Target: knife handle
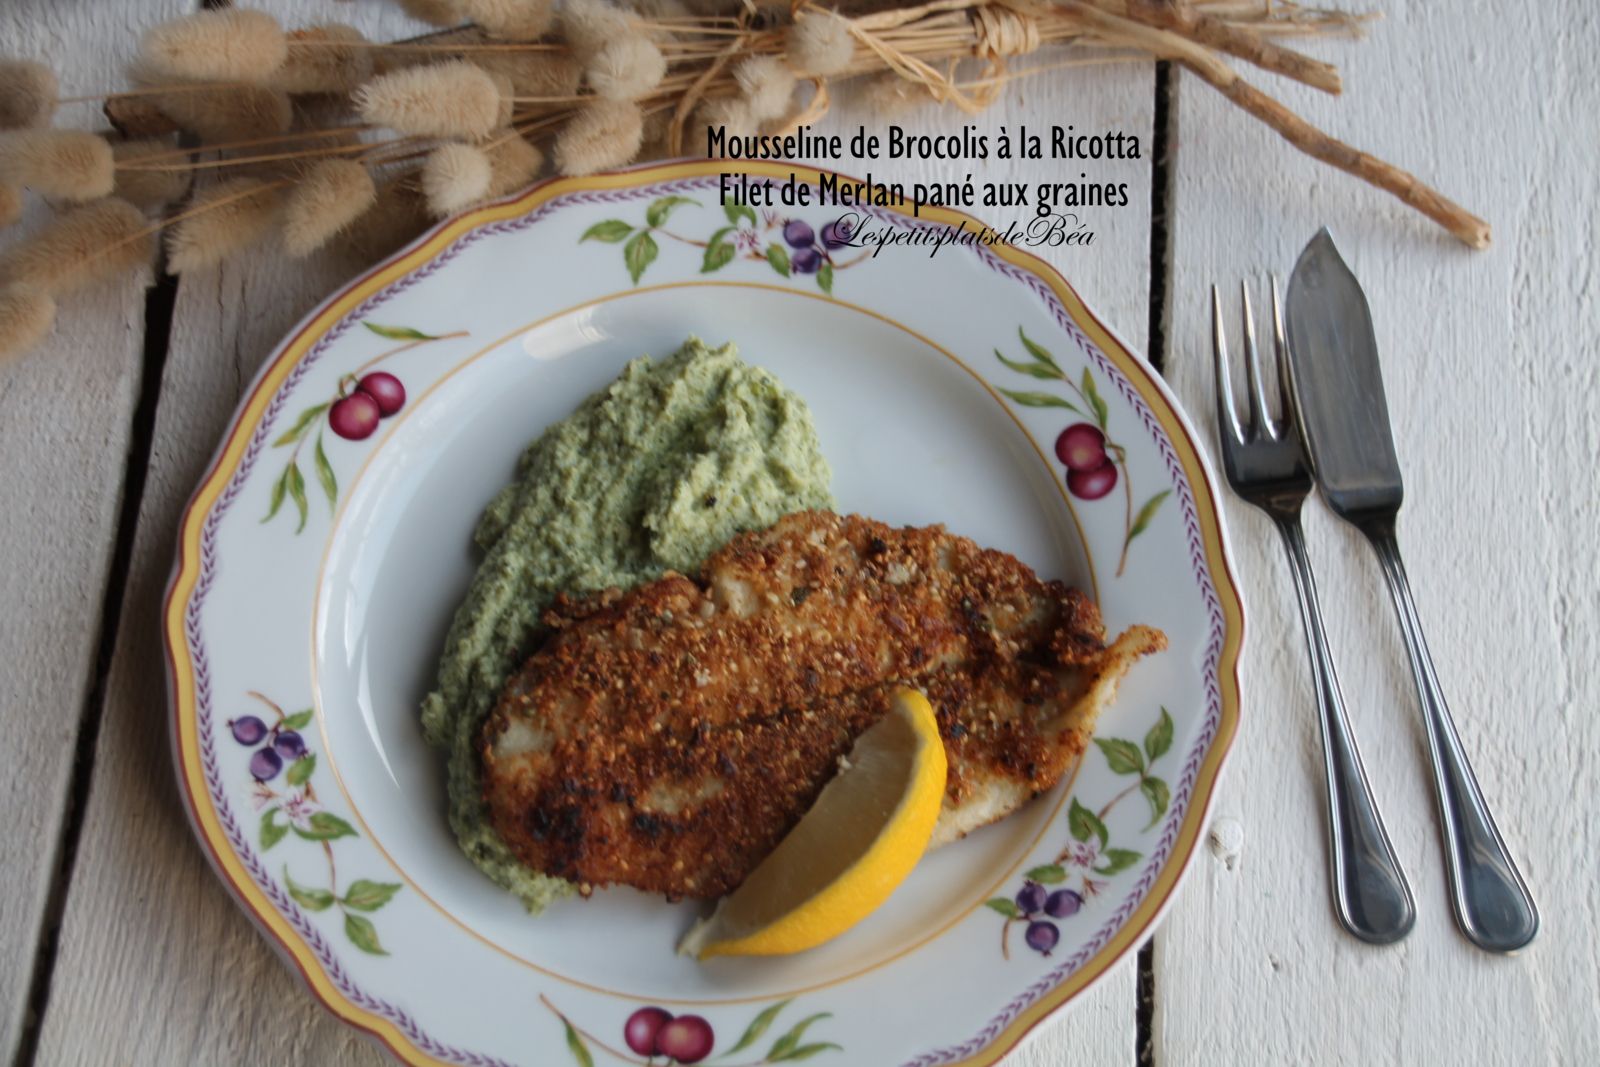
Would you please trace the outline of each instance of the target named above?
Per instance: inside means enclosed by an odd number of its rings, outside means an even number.
[[[1405,937],[1414,925],[1415,909],[1411,891],[1399,865],[1372,794],[1348,718],[1322,621],[1316,586],[1298,516],[1276,520],[1289,555],[1312,665],[1322,739],[1329,812],[1329,834],[1333,897],[1340,924],[1355,937],[1372,944],[1389,944]]]
[[[1470,942],[1487,951],[1509,953],[1527,946],[1537,933],[1539,922],[1537,907],[1495,823],[1462,746],[1432,663],[1391,522],[1364,529],[1378,556],[1396,608],[1423,710],[1447,862],[1451,902],[1457,924]]]

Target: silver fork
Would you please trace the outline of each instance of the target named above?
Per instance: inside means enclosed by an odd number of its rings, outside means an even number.
[[[1241,284],[1247,381],[1248,425],[1240,426],[1234,402],[1220,294],[1212,287],[1213,340],[1220,447],[1227,479],[1238,496],[1268,514],[1282,536],[1289,556],[1311,659],[1321,729],[1329,818],[1329,844],[1333,899],[1340,924],[1355,937],[1370,943],[1391,943],[1404,937],[1412,929],[1416,908],[1375,803],[1348,719],[1325,632],[1300,519],[1301,506],[1312,484],[1301,441],[1298,416],[1288,388],[1287,352],[1276,277],[1272,282],[1272,318],[1281,419],[1272,417],[1258,355],[1248,288]]]

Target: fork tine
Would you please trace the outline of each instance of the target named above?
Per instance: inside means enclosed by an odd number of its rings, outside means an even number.
[[[1230,380],[1228,349],[1223,323],[1220,296],[1217,286],[1212,285],[1213,348],[1219,433],[1226,435],[1231,429],[1231,443],[1242,446],[1245,440],[1243,430],[1238,421]]]
[[[1242,313],[1245,343],[1250,433],[1263,436],[1275,441],[1278,436],[1271,410],[1266,398],[1254,323],[1254,311],[1250,300],[1248,283],[1241,281]]]
[[[1279,283],[1276,275],[1271,275],[1272,324],[1274,333],[1275,365],[1284,426],[1291,432],[1296,432],[1299,416],[1290,388],[1287,340],[1282,313]]]

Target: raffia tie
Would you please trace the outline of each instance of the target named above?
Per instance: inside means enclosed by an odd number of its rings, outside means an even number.
[[[1040,47],[1041,41],[1038,23],[1032,16],[999,5],[984,5],[973,9],[973,25],[976,35],[974,53],[977,57],[991,61],[1002,60],[1006,57],[1031,53]]]

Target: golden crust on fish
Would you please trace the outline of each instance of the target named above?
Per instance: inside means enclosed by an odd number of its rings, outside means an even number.
[[[860,517],[806,511],[736,538],[706,562],[699,581],[675,573],[624,594],[557,603],[547,618],[551,636],[506,687],[483,736],[485,798],[495,830],[529,867],[588,886],[621,883],[674,896],[715,897],[734,889],[808,809],[858,735],[880,717],[896,684],[923,689],[936,711],[949,758],[949,784],[934,843],[950,840],[1005,815],[1060,780],[1082,754],[1099,713],[1133,660],[1166,644],[1160,632],[1136,626],[1108,647],[1096,607],[1078,591],[1039,579],[1015,558],[932,527],[897,529]]]

